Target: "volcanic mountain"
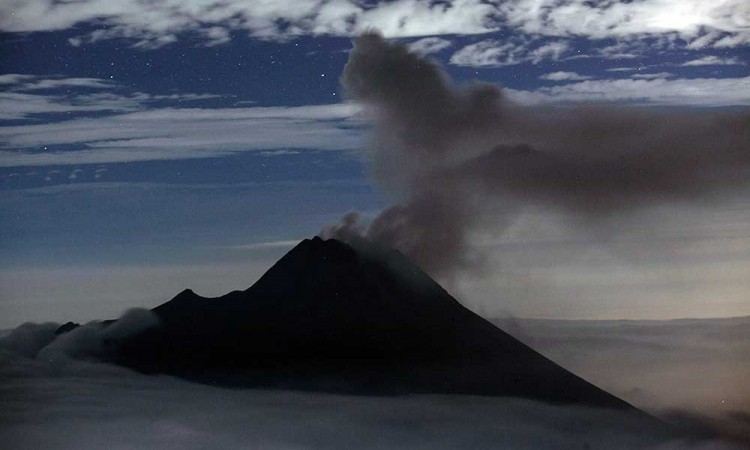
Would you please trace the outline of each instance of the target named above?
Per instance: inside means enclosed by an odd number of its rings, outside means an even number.
[[[522,397],[556,403],[569,403],[629,410],[632,406],[572,374],[462,306],[426,274],[397,251],[385,251],[363,242],[353,246],[334,240],[315,238],[299,243],[250,288],[209,300],[187,289],[168,302],[153,309],[161,324],[117,344],[113,362],[149,373],[167,373],[200,382],[222,385],[303,389],[365,394],[432,393]]]

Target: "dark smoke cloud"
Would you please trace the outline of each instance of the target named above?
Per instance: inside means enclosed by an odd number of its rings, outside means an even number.
[[[510,212],[527,205],[540,204],[561,209],[591,223],[642,208],[666,203],[704,201],[746,184],[750,170],[750,115],[748,111],[684,110],[598,105],[534,108],[519,106],[510,101],[497,86],[485,84],[455,85],[435,63],[375,34],[365,34],[356,40],[342,77],[343,88],[351,98],[364,104],[375,125],[372,153],[372,175],[381,187],[398,198],[398,204],[384,211],[367,226],[356,214],[348,214],[341,223],[324,229],[323,236],[349,239],[359,235],[400,250],[444,282],[457,271],[477,264],[476,256],[470,252],[470,235],[484,223],[502,224]]]

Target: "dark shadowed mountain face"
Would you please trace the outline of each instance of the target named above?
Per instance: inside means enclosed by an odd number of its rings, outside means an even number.
[[[236,291],[215,299],[202,298],[188,289],[154,310],[162,324],[116,344],[115,362],[143,371],[173,374],[201,382],[237,386],[276,387],[373,394],[410,393],[451,393],[525,397],[544,401],[629,409],[630,405],[575,376],[460,305],[455,299],[398,252],[378,250],[363,242],[352,247],[339,241],[316,238],[301,242],[269,270],[256,284],[244,291]]]

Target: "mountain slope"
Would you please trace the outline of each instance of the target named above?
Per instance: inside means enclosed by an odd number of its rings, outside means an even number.
[[[118,344],[115,362],[146,372],[168,373],[207,383],[264,387],[277,387],[363,393],[449,393],[525,397],[544,401],[628,409],[632,406],[575,376],[460,305],[455,299],[398,252],[384,252],[361,242],[356,249],[339,241],[316,238],[301,242],[270,269],[256,284],[244,291],[236,291],[215,299],[202,298],[188,289],[154,310],[162,325]]]

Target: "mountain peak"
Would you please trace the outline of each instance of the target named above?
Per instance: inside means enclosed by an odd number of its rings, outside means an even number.
[[[185,289],[178,294],[174,299],[175,300],[180,299],[191,298],[197,296],[197,295],[193,290],[188,288],[189,289]]]
[[[169,373],[200,381],[262,387],[266,386],[365,393],[451,393],[529,397],[540,400],[622,408],[633,407],[573,375],[467,309],[400,253],[363,241],[350,245],[337,240],[317,237],[300,242],[265,273],[252,287],[213,299],[203,298],[188,290],[153,310],[159,317],[161,324],[121,344],[115,362],[144,371]]]

